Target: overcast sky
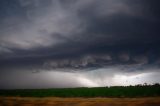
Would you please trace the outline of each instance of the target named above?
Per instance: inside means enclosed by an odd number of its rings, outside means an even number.
[[[156,83],[160,83],[160,13],[159,0],[0,0],[0,89],[32,88],[49,88],[72,87],[93,87],[119,85],[131,85],[147,83],[151,84]]]

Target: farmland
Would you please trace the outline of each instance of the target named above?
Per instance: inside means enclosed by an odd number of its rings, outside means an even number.
[[[118,86],[106,87],[86,88],[68,88],[40,89],[27,89],[7,90],[0,90],[0,106],[159,106],[160,104],[160,85],[139,85],[137,86]]]
[[[127,97],[131,98],[136,97],[156,97],[160,96],[160,86],[158,85],[148,85],[144,86],[119,86],[105,87],[87,88],[67,88],[43,89],[28,89],[10,90],[0,90],[0,96],[7,97],[7,96],[10,97],[12,96],[17,97],[83,97],[87,98],[92,97],[113,97],[111,98],[119,97],[123,97],[121,98]]]
[[[160,97],[140,98],[64,98],[46,97],[42,98],[28,97],[0,97],[0,106],[160,106]]]

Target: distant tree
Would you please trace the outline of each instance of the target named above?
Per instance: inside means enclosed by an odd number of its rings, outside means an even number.
[[[147,86],[149,84],[145,83],[144,82],[143,86]]]
[[[138,85],[135,85],[139,87],[144,85],[140,84],[137,84]]]
[[[159,87],[160,85],[159,83],[156,83],[152,85],[155,86]]]

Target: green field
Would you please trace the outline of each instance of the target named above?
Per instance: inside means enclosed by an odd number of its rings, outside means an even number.
[[[121,86],[105,87],[87,88],[71,88],[47,89],[31,89],[7,90],[0,90],[0,96],[12,96],[29,97],[153,97],[160,96],[160,85],[146,85],[144,86],[125,86],[127,87]]]

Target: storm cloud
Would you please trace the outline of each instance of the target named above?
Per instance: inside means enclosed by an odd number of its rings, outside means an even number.
[[[31,0],[1,0],[0,3],[0,70],[0,76],[6,75],[6,77],[2,77],[0,83],[3,88],[11,88],[12,84],[16,86],[12,88],[36,88],[28,79],[31,78],[38,77],[39,81],[43,81],[48,85],[37,85],[37,88],[57,87],[70,87],[85,86],[74,76],[85,76],[85,80],[89,80],[87,85],[100,86],[107,86],[106,84],[102,84],[106,76],[111,83],[109,85],[122,85],[111,81],[115,76],[131,73],[135,76],[136,75],[150,73],[151,77],[145,77],[148,83],[160,82],[160,80],[153,77],[155,72],[159,74],[160,56],[160,47],[159,49],[160,41],[160,32],[159,28],[160,22],[160,15],[159,14],[160,10],[159,6],[160,2],[157,0],[133,0],[135,1],[127,0],[105,0],[101,1],[95,0]],[[23,86],[17,82],[13,82],[9,79],[11,75],[15,80],[18,73],[21,73],[22,79]],[[61,79],[69,83],[67,84],[57,81],[56,76],[66,76]],[[48,73],[52,73],[54,78],[47,83],[47,79],[43,78],[48,76]],[[101,76],[96,77],[97,74],[103,72],[104,75],[101,79]],[[98,84],[93,84],[94,80],[99,80]],[[93,72],[94,77],[90,78]],[[6,84],[11,81],[11,85]],[[132,82],[126,84],[136,84]],[[22,73],[31,73],[26,75]],[[116,67],[116,71],[114,71],[114,67]],[[143,83],[142,81],[137,83]],[[111,74],[108,73],[115,73]]]

